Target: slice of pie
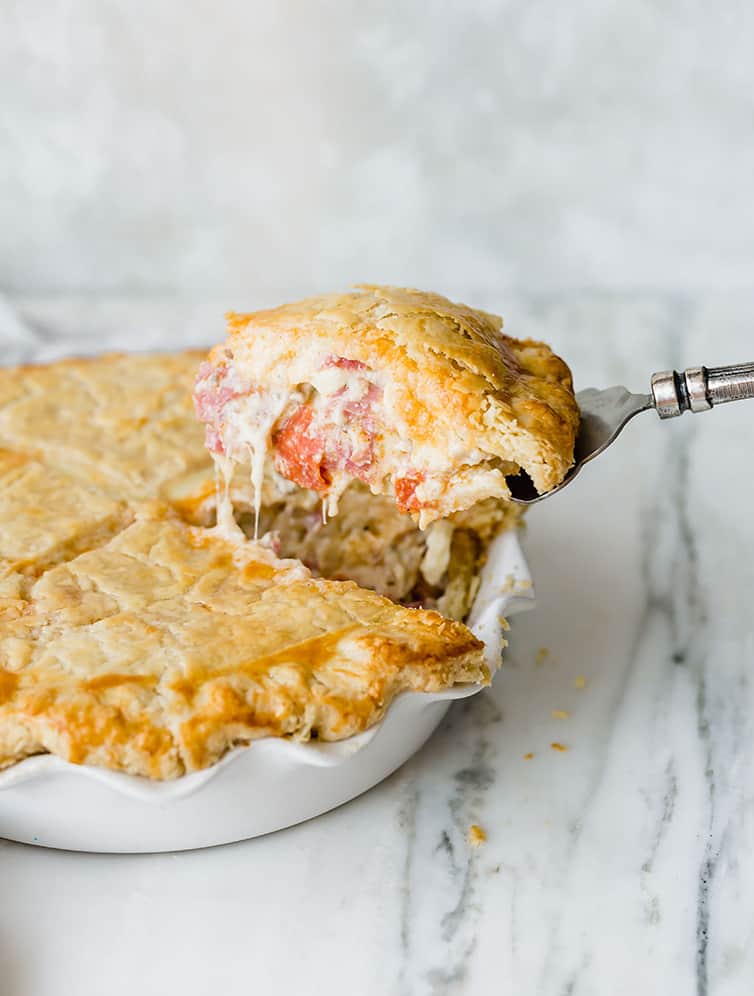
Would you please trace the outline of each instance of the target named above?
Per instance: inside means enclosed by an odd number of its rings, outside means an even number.
[[[206,442],[227,481],[235,464],[249,464],[259,513],[265,462],[269,452],[281,477],[324,497],[327,513],[335,514],[341,495],[354,480],[362,482],[373,494],[390,496],[402,511],[410,512],[422,527],[485,499],[510,497],[506,477],[524,470],[541,493],[559,484],[572,464],[578,413],[568,368],[545,344],[503,336],[500,319],[433,294],[399,288],[366,286],[346,294],[317,297],[267,311],[229,315],[229,336],[200,368],[194,394],[197,413],[206,425]]]

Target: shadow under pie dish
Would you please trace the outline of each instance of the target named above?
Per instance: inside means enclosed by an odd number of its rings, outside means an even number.
[[[411,517],[398,511],[391,496],[372,495],[364,482],[356,479],[340,490],[340,515],[322,522],[319,489],[304,489],[284,479],[269,455],[253,486],[244,467],[227,482],[237,521],[252,536],[258,515],[262,544],[213,529],[216,506],[212,463],[202,444],[202,429],[191,412],[190,385],[200,357],[192,355],[112,356],[0,372],[0,556],[4,570],[0,585],[0,764],[11,765],[28,755],[49,751],[66,760],[165,780],[211,765],[232,747],[266,736],[326,741],[353,738],[379,721],[393,697],[407,688],[427,693],[490,680],[482,644],[459,620],[468,616],[490,543],[517,520],[514,508],[494,496],[419,530]]]

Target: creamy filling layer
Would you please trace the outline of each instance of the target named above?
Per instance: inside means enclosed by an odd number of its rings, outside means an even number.
[[[399,450],[391,466],[396,479],[392,490],[382,474],[391,454],[384,453],[384,391],[362,366],[331,360],[305,385],[275,392],[259,392],[240,382],[232,370],[207,366],[200,375],[195,396],[197,411],[207,424],[207,440],[217,468],[217,525],[226,535],[258,537],[281,557],[299,559],[315,576],[354,581],[405,605],[437,609],[451,618],[464,619],[471,608],[488,542],[501,529],[517,521],[517,507],[488,496],[495,488],[501,469],[478,466],[455,473],[454,488],[472,508],[441,518],[426,511],[447,501],[446,482],[440,474],[411,471],[409,449]],[[249,465],[251,473],[243,479],[237,465]]]
[[[323,522],[320,512],[320,497],[316,492],[282,487],[275,495],[272,480],[275,472],[268,464],[260,523],[262,538],[282,557],[300,559],[315,575],[337,580],[353,580],[404,605],[435,609],[452,618],[465,619],[475,595],[488,543],[503,528],[513,527],[518,520],[517,506],[490,499],[463,513],[433,523],[422,532],[410,516],[399,511],[390,497],[372,495],[366,486],[358,482],[351,483],[341,496],[338,516]],[[245,502],[237,490],[236,510],[241,527],[249,535],[253,534],[254,516],[250,493]]]
[[[232,365],[202,365],[195,390],[196,411],[206,425],[207,446],[220,465],[217,476],[222,486],[217,499],[223,503],[222,520],[229,523],[227,468],[219,458],[250,464],[256,516],[258,522],[263,470],[267,454],[271,455],[279,473],[295,485],[321,494],[323,521],[337,514],[340,498],[351,480],[361,481],[374,493],[392,496],[401,511],[413,513],[422,529],[434,521],[489,497],[508,498],[506,475],[518,472],[514,464],[505,464],[480,451],[444,453],[442,448],[425,446],[415,452],[410,439],[392,423],[389,390],[379,375],[359,361],[328,355],[312,362],[307,383],[263,391],[241,380]]]

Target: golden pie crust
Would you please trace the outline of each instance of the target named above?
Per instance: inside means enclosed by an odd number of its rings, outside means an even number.
[[[38,752],[154,778],[170,778],[211,765],[230,748],[265,736],[338,740],[365,729],[380,719],[392,698],[404,689],[435,691],[459,682],[489,680],[481,645],[465,626],[434,612],[403,607],[352,582],[315,578],[299,561],[279,560],[265,545],[228,539],[193,523],[210,521],[213,471],[189,397],[199,354],[114,356],[0,371],[0,768]]]
[[[45,751],[77,763],[88,763],[155,778],[170,778],[211,765],[232,747],[270,736],[338,740],[366,729],[380,719],[393,697],[403,690],[435,691],[459,682],[488,680],[481,644],[466,627],[434,612],[404,608],[353,583],[313,579],[298,561],[281,561],[258,544],[230,542],[203,528],[188,526],[161,507],[152,507],[105,544],[43,573],[22,597],[4,599],[0,629],[0,767]]]

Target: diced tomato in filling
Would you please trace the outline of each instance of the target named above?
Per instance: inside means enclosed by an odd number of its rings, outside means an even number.
[[[335,393],[329,406],[319,413],[309,405],[300,406],[273,437],[276,464],[281,474],[300,486],[320,491],[325,490],[340,471],[368,483],[373,471],[376,428],[372,406],[382,398],[382,390],[374,384],[366,384],[363,396],[342,403],[347,390],[345,386]],[[344,435],[342,425],[343,418],[353,431]],[[333,365],[340,365],[339,358],[333,358]],[[343,363],[363,365],[354,360]],[[340,411],[336,419],[336,409],[342,405]]]
[[[274,435],[273,444],[275,459],[279,472],[285,477],[302,487],[320,491],[326,490],[336,472],[344,470],[353,477],[367,481],[373,462],[374,454],[373,435],[365,432],[363,445],[356,450],[344,446],[340,438],[340,431],[336,426],[320,427],[314,424],[314,413],[311,407],[305,405],[299,407],[294,413]]]
[[[426,476],[418,472],[412,472],[401,478],[396,478],[395,483],[395,492],[397,505],[401,511],[418,511],[421,507],[421,503],[416,495],[416,488],[420,485]]]
[[[382,399],[382,389],[358,376],[363,394],[346,400],[350,387],[344,386],[329,398],[324,410],[316,410],[310,404],[300,405],[275,432],[272,439],[273,454],[278,469],[283,476],[302,487],[318,491],[326,491],[337,474],[342,472],[369,483],[374,471],[375,441],[378,429],[374,415],[374,407]],[[252,389],[250,385],[239,385],[226,366],[205,363],[200,368],[194,393],[194,402],[197,414],[206,425],[206,447],[217,454],[225,454],[223,427],[229,402],[249,394]],[[360,361],[332,355],[326,359],[324,366],[338,367],[350,371],[364,370],[368,367]],[[343,421],[352,430],[344,434]]]
[[[312,425],[314,414],[312,408],[302,404],[286,421],[273,437],[276,463],[281,474],[301,487],[321,491],[326,490],[331,480],[324,465],[325,459],[325,439]]]

